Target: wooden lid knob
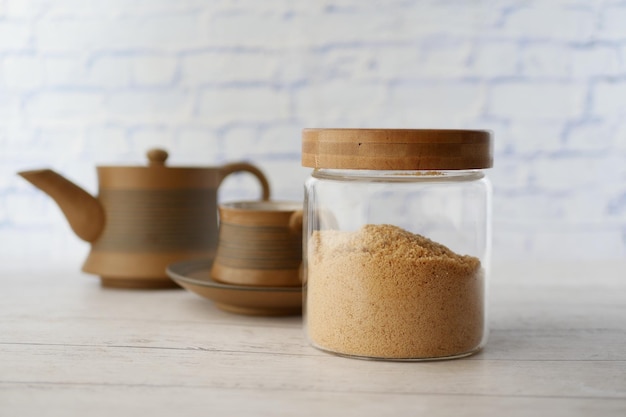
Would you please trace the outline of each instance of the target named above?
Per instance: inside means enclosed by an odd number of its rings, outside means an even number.
[[[164,150],[159,148],[150,149],[147,153],[147,157],[149,162],[149,166],[164,166],[166,161],[168,157],[168,153]]]
[[[492,136],[489,131],[478,130],[394,129],[304,129],[302,135],[302,166],[314,168],[384,170],[457,170],[490,168],[493,164],[493,151]]]

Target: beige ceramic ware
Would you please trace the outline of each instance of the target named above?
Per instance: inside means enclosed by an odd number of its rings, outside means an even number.
[[[238,314],[272,316],[299,315],[302,311],[302,290],[301,286],[293,287],[277,287],[243,286],[220,283],[211,278],[212,260],[191,260],[175,263],[168,266],[167,273],[173,280],[186,289],[202,297],[213,301],[217,307],[225,311]]]
[[[135,288],[155,288],[176,286],[166,273],[166,268],[170,263],[189,258],[210,258],[214,257],[217,241],[217,190],[224,178],[233,172],[246,171],[257,177],[262,187],[262,199],[269,199],[270,191],[267,179],[257,167],[247,163],[234,163],[216,167],[166,167],[165,162],[168,155],[163,149],[153,149],[148,152],[149,166],[97,166],[99,185],[98,197],[94,197],[57,173],[48,169],[19,172],[21,176],[46,193],[56,201],[67,218],[72,229],[78,236],[92,245],[89,255],[83,266],[83,271],[99,275],[104,286]]]
[[[219,205],[220,221],[217,253],[212,270],[212,278],[217,281],[230,284],[250,286],[301,286],[300,273],[302,258],[302,203],[274,201],[250,201],[223,204]]]

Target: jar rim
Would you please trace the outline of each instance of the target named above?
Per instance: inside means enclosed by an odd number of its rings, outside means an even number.
[[[489,168],[493,166],[493,144],[491,131],[485,130],[441,129],[362,129],[340,128],[308,128],[302,130],[302,166],[315,168],[388,170],[453,170]]]

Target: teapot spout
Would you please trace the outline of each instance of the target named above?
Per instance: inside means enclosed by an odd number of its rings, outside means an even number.
[[[49,169],[44,169],[40,170],[35,170],[19,172],[19,175],[50,196],[58,205],[66,217],[72,229],[78,237],[88,242],[93,242],[99,237],[104,227],[105,217],[103,208],[97,199],[80,187],[73,183],[54,171]]]

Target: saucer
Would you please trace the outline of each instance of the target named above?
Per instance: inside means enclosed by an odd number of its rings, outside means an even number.
[[[216,307],[229,312],[247,315],[291,315],[302,314],[302,287],[266,287],[231,285],[214,281],[211,277],[212,259],[196,259],[174,263],[168,266],[166,272],[171,279],[184,288],[214,302]]]

